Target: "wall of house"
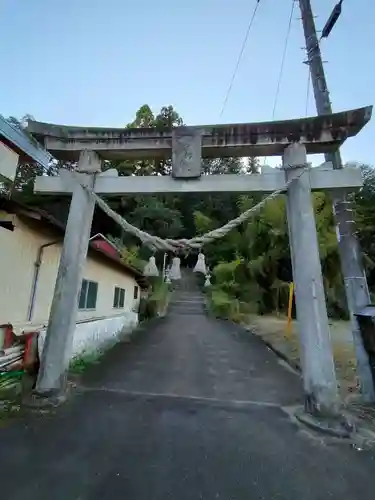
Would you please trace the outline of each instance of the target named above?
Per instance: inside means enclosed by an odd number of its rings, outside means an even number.
[[[49,237],[48,233],[44,236],[31,229],[18,218],[15,216],[15,228],[13,232],[4,228],[0,228],[0,246],[2,254],[0,261],[0,278],[1,282],[0,291],[0,323],[13,322],[20,322],[27,321],[27,314],[31,291],[32,280],[34,273],[34,265],[40,245],[49,242]]]
[[[94,257],[91,251],[91,256],[88,257],[83,274],[83,278],[98,283],[97,301],[95,309],[78,310],[77,319],[81,320],[101,317],[119,314],[125,311],[130,311],[137,306],[138,300],[134,300],[134,287],[136,283],[133,277],[125,274],[120,267],[100,257]],[[40,268],[39,275],[34,313],[34,321],[39,322],[48,317],[48,313],[51,305],[58,266],[61,250],[61,244],[45,248],[43,255],[42,263]],[[125,289],[125,303],[123,309],[113,308],[114,292],[115,286],[120,287]]]
[[[16,216],[15,224],[16,229],[12,232],[0,227],[0,247],[2,251],[2,257],[0,261],[0,323],[26,322],[36,261],[40,246],[58,239],[54,234],[42,233],[32,228]],[[78,310],[78,320],[85,320],[122,314],[137,307],[139,299],[134,300],[134,287],[136,283],[132,276],[125,274],[121,268],[104,257],[91,252],[86,262],[83,278],[98,282],[98,291],[96,308],[91,310]],[[62,245],[58,243],[44,249],[38,279],[32,323],[47,323],[53,294]],[[125,303],[123,309],[113,309],[114,286],[125,288]]]
[[[14,181],[18,165],[19,155],[17,154],[0,141],[0,181],[4,179]]]
[[[70,360],[83,355],[97,351],[118,341],[120,337],[123,338],[133,330],[138,324],[138,314],[131,311],[127,311],[117,316],[113,316],[98,320],[86,321],[77,323],[73,341],[72,350],[67,356],[66,363],[68,364]],[[38,344],[39,356],[42,352],[46,335],[46,331],[44,328],[40,333],[38,340]]]

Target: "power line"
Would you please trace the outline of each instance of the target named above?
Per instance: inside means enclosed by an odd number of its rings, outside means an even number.
[[[292,0],[292,5],[290,14],[288,22],[286,37],[285,38],[283,51],[281,61],[279,73],[277,82],[275,95],[272,113],[272,120],[274,120],[277,105],[279,96],[282,78],[284,70],[285,63],[288,45],[290,35],[293,16],[295,5],[295,0]],[[268,157],[264,157],[264,166]]]
[[[227,90],[220,114],[220,119],[222,116],[224,111],[230,94],[233,86],[234,81],[238,71],[243,55],[247,42],[251,29],[255,19],[256,14],[261,0],[257,0],[247,29],[245,37],[242,44],[235,68],[233,72],[231,80],[229,86]]]
[[[308,72],[307,85],[306,92],[305,111],[305,117],[309,116],[308,115],[309,96],[310,94],[310,87],[311,77],[310,68],[308,65]]]
[[[286,36],[284,44],[283,52],[281,62],[277,83],[275,96],[272,114],[272,120],[274,119],[280,90],[281,82],[283,74],[286,56],[287,50],[290,34],[293,16],[295,5],[295,0],[292,0],[292,6],[289,18]]]

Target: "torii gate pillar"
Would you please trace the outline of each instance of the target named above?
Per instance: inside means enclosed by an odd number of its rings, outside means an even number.
[[[303,144],[293,143],[285,149],[283,156],[283,166],[287,180],[297,177],[288,189],[287,202],[287,213],[293,275],[296,291],[296,305],[299,334],[305,396],[305,409],[309,414],[330,415],[336,415],[339,407],[338,391],[331,344],[319,252],[314,212],[311,195],[310,175],[308,171],[304,172],[306,165],[306,149]]]
[[[50,313],[35,394],[39,396],[51,398],[63,398],[66,386],[66,376],[69,364],[73,341],[77,312],[78,295],[87,254],[93,216],[95,205],[95,201],[78,181],[74,185],[67,224]],[[95,174],[101,170],[101,161],[95,152],[83,150],[80,154],[77,171],[91,174],[86,177],[86,186],[94,188]]]

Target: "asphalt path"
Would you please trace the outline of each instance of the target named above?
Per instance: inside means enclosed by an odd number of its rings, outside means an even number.
[[[50,414],[27,417],[0,428],[0,497],[15,500],[199,500],[261,500],[373,500],[375,496],[375,454],[371,451],[358,451],[345,441],[328,440],[312,433],[297,424],[290,415],[293,407],[303,400],[300,379],[253,335],[230,323],[209,318],[204,314],[201,298],[181,291],[167,317],[152,322],[140,332],[132,343],[120,343],[108,352],[99,363],[87,371],[67,403]]]

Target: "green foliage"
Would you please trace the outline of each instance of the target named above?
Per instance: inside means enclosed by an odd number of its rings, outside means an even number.
[[[163,278],[154,278],[152,285],[152,290],[147,298],[141,299],[140,310],[140,320],[150,319],[155,317],[164,315],[167,307],[170,294],[170,289],[168,284],[164,282]]]
[[[198,210],[193,212],[194,221],[197,233],[198,234],[204,234],[214,229],[213,224],[214,226],[212,219]]]
[[[163,306],[165,305],[169,295],[169,287],[167,283],[161,278],[157,278],[154,283],[152,291],[150,295],[150,299],[155,301]]]
[[[122,241],[118,238],[111,235],[107,235],[108,240],[112,242],[116,246],[121,256],[121,260],[126,264],[142,272],[146,264],[146,261],[140,258],[140,246],[134,245],[127,247],[123,245]]]
[[[230,317],[234,306],[233,307],[234,302],[230,295],[223,290],[219,288],[213,288],[210,295],[211,309],[217,316],[222,317]]]
[[[285,200],[282,196],[266,204],[259,213],[243,224],[233,236],[228,235],[233,245],[233,257],[224,261],[218,258],[213,269],[214,285],[211,290],[214,309],[221,311],[227,307],[230,318],[243,312],[243,304],[247,304],[261,313],[287,311],[289,284],[292,279]],[[313,199],[315,208],[320,252],[324,277],[329,313],[333,316],[345,317],[346,313],[345,297],[337,249],[337,241],[334,226],[330,199],[324,193],[315,193]],[[236,202],[240,213],[252,207],[260,199],[250,196],[240,196]],[[215,249],[218,255],[220,243]],[[227,295],[220,295],[218,291],[222,292]]]
[[[69,367],[69,371],[73,374],[79,375],[85,372],[89,367],[99,363],[100,359],[103,355],[105,351],[96,351],[83,353],[83,354],[74,358],[71,362]]]
[[[209,290],[208,299],[208,305],[211,312],[217,317],[230,319],[235,322],[241,322],[249,314],[254,314],[258,313],[259,309],[257,302],[250,301],[244,302],[234,297],[229,293],[225,292],[220,286],[214,286]]]
[[[148,233],[157,235],[162,238],[169,238],[178,237],[182,230],[183,225],[180,212],[177,210],[169,207],[163,200],[159,199],[155,196],[144,197],[143,201],[130,213],[129,217],[134,225],[141,228]]]
[[[354,204],[356,223],[359,230],[359,240],[363,253],[368,279],[370,286],[375,284],[375,213],[374,209],[375,205],[375,168],[363,165],[360,166],[364,179],[364,187],[358,192],[354,198]]]

